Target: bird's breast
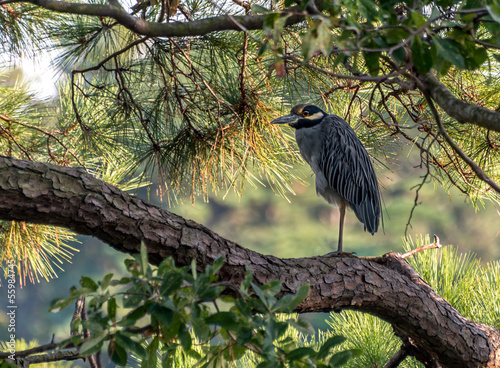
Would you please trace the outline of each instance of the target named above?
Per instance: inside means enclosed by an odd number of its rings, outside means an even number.
[[[321,124],[315,126],[307,128],[298,129],[295,131],[296,141],[300,151],[301,155],[304,159],[311,167],[316,174],[319,170],[318,163],[319,158],[321,154],[324,143],[324,136],[321,132],[320,128]]]

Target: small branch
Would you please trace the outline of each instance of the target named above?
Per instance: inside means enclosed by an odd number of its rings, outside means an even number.
[[[408,356],[407,347],[404,343],[400,349],[383,367],[384,368],[394,368],[398,367],[400,363],[402,363],[407,356]]]
[[[33,354],[41,353],[47,351],[52,350],[58,347],[58,344],[51,342],[51,343],[44,345],[39,346],[29,349],[21,351],[16,351],[15,355],[17,359],[18,358],[22,358]],[[9,352],[0,352],[0,359],[4,359],[8,358],[11,353]]]
[[[401,255],[402,258],[405,259],[418,253],[429,249],[439,248],[443,247],[441,246],[439,237],[436,235],[434,235],[434,242],[429,244],[427,244],[402,254]]]
[[[73,336],[78,334],[77,330],[73,329],[73,324],[75,320],[80,319],[84,322],[87,318],[87,315],[85,305],[85,297],[81,296],[76,300],[75,304],[75,308],[71,322],[70,330],[70,334]],[[99,361],[97,356],[92,355],[88,356],[90,368],[99,368],[100,366]],[[88,329],[84,329],[83,334],[83,339],[88,339],[91,337]]]
[[[26,366],[30,364],[37,364],[41,363],[58,361],[63,360],[75,360],[80,359],[85,360],[87,356],[82,356],[76,351],[62,351],[55,353],[51,354],[39,355],[30,356],[19,360],[18,365],[21,363],[21,366]]]
[[[347,75],[335,73],[329,71],[316,66],[308,62],[304,63],[303,61],[298,58],[294,56],[284,56],[283,59],[286,60],[290,60],[310,68],[319,72],[323,74],[331,76],[337,78],[370,82],[383,82],[389,79],[400,75],[410,68],[410,64],[405,65],[402,69],[379,77],[375,77],[367,75]]]

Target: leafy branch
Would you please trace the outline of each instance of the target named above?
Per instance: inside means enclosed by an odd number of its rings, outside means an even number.
[[[345,341],[345,337],[335,336],[323,342],[318,350],[302,346],[300,341],[293,341],[285,336],[287,329],[294,328],[306,334],[314,332],[307,321],[279,316],[283,313],[291,313],[307,296],[310,290],[307,285],[299,288],[296,294],[290,294],[277,298],[283,286],[277,280],[258,287],[254,282],[252,274],[249,270],[239,289],[237,299],[225,295],[226,285],[217,281],[217,274],[223,265],[221,257],[202,271],[196,267],[194,260],[190,267],[176,268],[172,259],[165,259],[156,267],[149,266],[146,248],[142,246],[141,253],[124,262],[130,275],[116,278],[110,273],[97,282],[87,277],[81,277],[79,288],[72,287],[69,297],[53,301],[50,311],[57,312],[85,298],[88,310],[86,319],[80,313],[71,321],[72,336],[58,344],[52,343],[25,351],[15,352],[16,360],[28,362],[43,362],[84,358],[97,353],[107,345],[107,354],[116,365],[125,366],[129,360],[129,352],[142,359],[142,367],[156,367],[159,352],[163,364],[168,366],[178,350],[197,360],[197,364],[203,367],[212,367],[223,361],[236,361],[249,352],[259,354],[254,359],[260,367],[284,367],[290,365],[301,367],[336,367],[360,353],[357,349],[344,350],[332,354],[330,350]],[[9,353],[0,353],[0,358],[9,363]],[[218,337],[222,342],[214,345],[206,343]],[[55,348],[56,352],[32,356]],[[226,306],[221,310],[220,301]]]

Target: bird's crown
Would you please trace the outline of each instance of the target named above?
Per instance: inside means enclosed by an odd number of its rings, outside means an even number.
[[[323,118],[326,114],[325,112],[318,107],[314,105],[310,104],[301,104],[294,106],[291,110],[291,114],[298,115],[301,119],[304,118],[310,120],[314,120]]]

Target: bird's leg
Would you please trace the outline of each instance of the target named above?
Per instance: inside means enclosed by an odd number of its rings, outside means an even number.
[[[338,244],[338,248],[336,253],[342,253],[343,247],[343,233],[344,221],[345,217],[346,205],[345,200],[341,199],[340,206],[339,205],[340,217],[339,231]]]

